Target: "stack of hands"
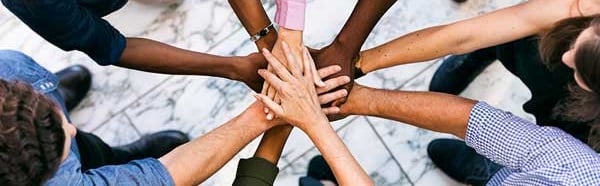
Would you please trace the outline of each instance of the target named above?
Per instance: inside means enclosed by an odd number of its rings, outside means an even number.
[[[345,98],[348,94],[347,89],[336,89],[351,82],[350,76],[338,76],[321,83],[321,79],[335,74],[343,69],[338,65],[334,65],[317,70],[314,62],[307,48],[303,46],[300,57],[294,54],[287,43],[283,42],[281,46],[287,65],[282,62],[266,49],[263,49],[263,53],[269,64],[270,70],[264,69],[258,70],[259,75],[264,78],[266,83],[277,92],[277,100],[265,94],[256,94],[255,97],[266,106],[265,112],[271,112],[275,115],[265,114],[266,120],[273,120],[274,125],[280,125],[286,123],[297,127],[306,133],[331,167],[334,174],[340,185],[356,184],[361,185],[373,185],[369,177],[356,161],[330,124],[326,115],[339,113],[341,108],[329,103]],[[327,105],[323,109],[321,105]]]
[[[328,123],[325,114],[337,114],[340,110],[338,106],[327,104],[347,96],[349,91],[343,89],[331,92],[328,92],[351,81],[349,76],[341,76],[327,80],[326,82],[321,81],[321,78],[325,78],[340,71],[341,67],[334,65],[316,70],[315,63],[309,53],[307,48],[303,48],[301,52],[301,56],[295,56],[287,44],[283,42],[282,47],[287,63],[287,67],[268,50],[263,49],[263,54],[269,63],[271,70],[262,69],[258,71],[259,75],[265,79],[265,82],[277,92],[277,101],[264,92],[261,94],[256,94],[255,97],[266,105],[266,111],[272,111],[278,119],[280,119],[303,130],[324,123]],[[266,115],[268,120],[274,119],[272,115]],[[321,108],[321,105],[329,105],[329,107]]]

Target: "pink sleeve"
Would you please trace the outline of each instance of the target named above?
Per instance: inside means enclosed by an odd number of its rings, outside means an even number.
[[[275,18],[275,22],[280,26],[288,29],[297,30],[303,30],[304,28],[306,0],[276,0],[277,8]]]

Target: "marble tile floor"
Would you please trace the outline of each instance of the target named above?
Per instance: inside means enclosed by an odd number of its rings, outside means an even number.
[[[72,64],[82,64],[90,68],[94,74],[92,90],[80,106],[70,114],[75,124],[81,129],[95,133],[112,145],[127,144],[146,134],[167,129],[181,130],[193,137],[201,136],[240,113],[254,100],[250,95],[250,90],[240,83],[218,78],[153,74],[114,67],[99,67],[81,52],[64,52],[43,40],[0,5],[0,49],[15,49],[30,55],[48,69],[56,71]],[[257,51],[226,1],[212,0],[185,0],[180,4],[169,6],[145,5],[132,1],[119,11],[106,18],[127,36],[150,38],[187,49],[221,55],[244,55]],[[431,139],[450,136],[413,127],[397,122],[372,117],[352,116],[333,124],[359,162],[378,185],[460,185],[446,176],[435,167],[428,158],[425,149]],[[425,27],[459,20],[520,2],[520,0],[471,0],[459,6],[450,0],[427,1],[417,0],[403,0],[396,3],[381,20],[369,37],[363,48],[371,48],[406,33]],[[530,98],[530,94],[521,82],[496,62],[472,83],[462,96],[479,99],[532,120],[533,117],[523,112],[520,105]],[[356,0],[308,0],[305,36],[307,46],[319,48],[331,42],[351,12]],[[411,90],[427,90],[430,78],[439,64],[440,59],[428,62],[395,67],[372,73],[358,80],[361,84],[379,88]],[[304,133],[294,129],[279,165],[281,172],[274,185],[297,185],[299,177],[305,175],[308,161],[318,152]],[[252,156],[259,140],[255,140],[203,185],[230,185],[233,179],[238,159]],[[270,0],[263,3],[270,14],[274,14],[274,2]]]

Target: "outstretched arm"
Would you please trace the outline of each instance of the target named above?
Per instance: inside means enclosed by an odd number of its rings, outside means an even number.
[[[268,27],[272,23],[267,15],[265,10],[262,5],[260,0],[228,0],[235,13],[250,36],[254,36],[262,30]],[[270,50],[272,49],[277,39],[277,33],[274,29],[270,30],[266,36],[256,41],[255,43],[258,49],[266,48]]]
[[[262,5],[260,0],[228,0],[234,11],[249,35],[249,36],[253,36],[271,24],[271,22]],[[288,125],[281,125],[266,131],[254,156],[266,160],[274,165],[276,165],[279,159],[287,139],[293,127]],[[278,34],[274,29],[268,32],[267,36],[263,37],[255,42],[259,50],[265,48],[269,50],[272,50],[278,38]],[[283,34],[297,41],[296,43],[301,43],[302,31],[294,32],[291,30],[284,29]],[[266,61],[263,60],[264,64],[264,68],[266,68]],[[252,72],[256,74],[256,70]]]
[[[159,159],[161,163],[165,166],[172,177],[176,185],[198,185],[217,171],[246,145],[265,131],[275,125],[275,122],[265,120],[265,115],[263,111],[263,105],[258,102],[256,102],[240,115],[207,134],[177,148]]]
[[[475,101],[448,94],[429,92],[416,92],[387,90],[370,88],[355,84],[345,104],[341,106],[341,114],[348,115],[364,115],[380,117],[410,124],[418,127],[440,132],[453,134],[459,137],[464,138],[471,109],[475,103]]]
[[[362,72],[367,73],[380,69],[402,64],[426,61],[452,54],[462,54],[512,41],[521,38],[537,34],[552,27],[556,21],[575,16],[580,16],[575,9],[575,13],[572,8],[576,0],[532,0],[480,16],[449,24],[431,27],[411,33],[374,48],[361,52],[361,58],[358,65]]]
[[[485,103],[471,100],[452,95],[429,92],[417,92],[382,90],[355,85],[346,103],[341,107],[341,114],[355,114],[375,116],[399,121],[430,130],[453,134],[463,139],[480,154],[506,167],[519,170],[525,175],[561,183],[580,185],[586,185],[597,182],[597,176],[581,176],[583,172],[597,174],[600,160],[596,152],[580,141],[559,129],[554,127],[540,126],[515,116],[508,112],[497,109]],[[556,179],[558,174],[565,175],[574,175]],[[556,170],[561,170],[557,174]]]
[[[342,67],[342,71],[335,74],[330,78],[342,76],[347,76],[354,80],[355,76],[355,63],[361,48],[370,33],[379,20],[385,13],[397,0],[359,0],[352,13],[340,32],[332,43],[328,46],[316,52],[313,56],[317,62],[317,67],[320,68],[332,65],[338,65]],[[351,91],[352,83],[342,87],[348,91]]]
[[[260,85],[254,85],[249,81],[254,81],[259,78],[255,71],[261,66],[244,57],[225,57],[190,51],[174,47],[153,40],[137,38],[127,38],[101,17],[87,9],[83,8],[75,1],[52,0],[44,1],[23,1],[3,0],[2,3],[33,30],[45,39],[63,50],[77,50],[85,53],[100,65],[113,65],[151,72],[173,74],[198,75],[204,75],[228,78],[235,80],[241,80],[248,84],[254,89],[259,89]],[[247,73],[249,69],[253,73]]]

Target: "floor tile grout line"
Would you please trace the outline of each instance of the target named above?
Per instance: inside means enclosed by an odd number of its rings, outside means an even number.
[[[162,85],[167,81],[171,79],[177,75],[171,75],[163,80],[162,82],[153,87],[149,90],[130,103],[128,104],[123,108],[111,115],[99,125],[93,128],[90,132],[98,130],[101,127],[105,125],[105,124],[116,116],[120,114],[133,104],[135,103],[150,93],[156,88]],[[226,40],[234,35],[242,29],[244,27],[239,27],[233,31],[228,35],[222,39],[215,43],[205,51],[206,53],[210,52],[221,44]],[[274,7],[273,6],[271,6],[266,9],[270,9]]]
[[[365,119],[369,125],[370,127],[375,133],[377,137],[383,145],[388,153],[389,153],[394,162],[397,164],[400,169],[400,170],[404,177],[408,180],[409,184],[414,186],[415,185],[408,174],[404,169],[396,157],[395,157],[390,148],[385,142],[379,133],[374,126],[374,125],[369,118],[365,117]]]
[[[316,148],[313,143],[313,145],[300,155],[289,162],[287,165],[280,169],[281,170],[287,169],[288,167],[292,167],[290,166],[297,161],[302,157],[312,150]],[[346,127],[353,122],[359,118],[360,118],[360,116],[356,116],[349,121],[343,124],[342,125],[341,127],[336,130],[336,133],[342,129]]]
[[[395,88],[394,90],[399,90],[415,79],[421,75],[426,71],[430,69],[435,65],[441,61],[443,59],[439,59],[437,60],[436,60],[432,63],[418,72],[418,73],[407,80],[402,84]]]
[[[126,119],[127,119],[130,126],[132,126],[135,131],[138,135],[138,136],[142,137],[143,135],[140,130],[136,127],[133,121],[130,116],[126,113],[122,113]]]
[[[242,31],[243,25],[242,26],[240,21],[239,25],[241,25],[241,26],[235,29],[229,34],[222,39],[216,42],[210,47],[208,49],[206,52],[210,52],[211,51],[215,48],[219,46],[228,39],[236,34],[241,31]],[[270,9],[274,7],[275,6],[271,6],[267,8],[264,9]],[[243,41],[241,45],[244,45],[245,41],[244,42]],[[249,36],[248,39],[249,40],[250,40]],[[238,46],[238,48],[240,47],[242,46]],[[235,52],[235,49],[234,50]]]
[[[136,99],[129,103],[121,109],[116,112],[112,114],[99,125],[89,131],[92,132],[98,129],[104,125],[116,116],[122,113],[126,110],[131,106],[152,92],[153,92],[153,90],[163,85],[168,81],[175,77],[174,75],[167,77],[159,83],[148,90],[141,95],[136,98]]]
[[[427,70],[428,70],[440,61],[442,59],[437,59],[439,60],[436,60],[431,64],[423,69],[418,73],[412,77],[410,78],[404,83],[396,88],[394,89],[397,90],[403,87],[419,76],[424,72]],[[315,148],[314,146],[308,149],[303,153],[299,156],[290,161],[289,162],[287,165],[280,169],[281,170],[287,169],[288,168],[302,157]],[[337,130],[341,130],[343,128],[344,128],[352,122],[361,117],[362,116],[357,116],[350,121],[346,123],[341,127]],[[414,185],[406,173],[405,175],[411,184]],[[400,163],[396,161],[398,160],[394,160],[397,162],[395,163]],[[402,169],[401,165],[399,165],[401,169]],[[379,135],[378,132],[377,135]],[[395,158],[396,157],[392,156],[393,157]]]

